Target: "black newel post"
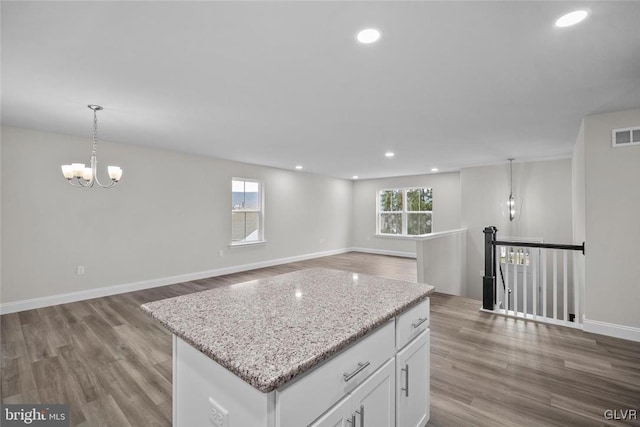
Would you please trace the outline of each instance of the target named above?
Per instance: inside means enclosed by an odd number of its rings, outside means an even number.
[[[497,228],[494,225],[484,228],[485,240],[484,250],[485,260],[483,282],[483,309],[489,310],[493,310],[496,300],[496,273],[495,268],[496,252],[496,248],[493,244],[496,239]]]

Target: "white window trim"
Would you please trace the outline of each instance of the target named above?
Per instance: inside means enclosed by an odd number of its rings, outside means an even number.
[[[265,240],[257,240],[255,241],[247,241],[249,242],[243,241],[239,241],[233,242],[228,246],[231,248],[247,246],[260,245],[267,243],[267,241]]]
[[[407,205],[407,191],[411,190],[427,188],[433,188],[426,186],[411,186],[407,187],[396,187],[379,189],[376,193],[376,237],[407,239],[412,239],[418,237],[428,236],[433,233],[434,224],[433,223],[433,210],[429,211],[406,211],[405,208]],[[408,235],[408,214],[412,213],[431,213],[431,225],[432,233],[416,235]],[[380,211],[380,193],[386,191],[402,191],[403,207],[402,211]],[[394,213],[402,215],[402,234],[382,233],[380,230],[380,214],[392,214]]]
[[[264,186],[261,180],[250,178],[236,177],[232,177],[231,181],[240,181],[258,183],[258,204],[261,209],[247,209],[231,210],[231,212],[258,213],[258,239],[250,241],[241,240],[235,241],[232,240],[228,247],[237,247],[257,245],[266,243],[264,228],[265,221],[264,220]]]

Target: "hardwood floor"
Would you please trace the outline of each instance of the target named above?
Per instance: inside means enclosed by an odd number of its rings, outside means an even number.
[[[325,267],[416,281],[416,260],[358,253],[349,253],[203,280],[0,316],[2,367],[1,398],[3,403],[69,403],[72,426],[167,426],[171,424],[171,335],[139,310],[141,303],[312,267]],[[479,301],[435,293],[431,300],[431,426],[553,426],[640,425],[640,421],[606,421],[603,414],[606,409],[615,410],[620,419],[621,410],[634,409],[640,412],[640,344],[560,327],[504,318],[478,311]]]

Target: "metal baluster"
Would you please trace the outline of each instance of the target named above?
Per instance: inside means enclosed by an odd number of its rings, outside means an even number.
[[[572,260],[573,270],[573,285],[574,307],[574,322],[577,324],[581,323],[580,316],[579,306],[580,294],[580,285],[577,268],[577,259],[580,255],[574,251]]]
[[[553,319],[557,321],[557,264],[557,250],[553,248]]]
[[[541,271],[543,283],[542,288],[543,296],[542,294],[543,312],[543,316],[546,320],[547,316],[547,253],[546,249],[541,249],[542,265],[542,273]]]
[[[505,314],[508,315],[511,308],[510,299],[510,290],[509,267],[509,247],[504,247],[506,248],[505,259],[505,269],[504,273],[505,287]]]
[[[566,249],[563,253],[563,303],[564,315],[563,319],[566,324],[568,320],[568,270],[567,253]]]
[[[517,274],[518,270],[517,261],[517,253],[515,248],[511,248],[514,250],[514,257],[513,262],[514,272],[513,276],[514,282],[514,292],[513,290],[514,298],[513,302],[514,312],[514,316],[518,317],[517,316],[518,310],[518,283]]]
[[[527,318],[528,309],[527,298],[528,291],[527,282],[527,275],[528,271],[527,260],[527,249],[523,249],[523,309],[524,317]]]
[[[533,281],[532,285],[533,313],[533,320],[537,319],[537,303],[539,296],[537,278],[537,270],[539,266],[539,258],[534,259],[533,253],[529,256],[532,264],[532,281]],[[537,252],[539,255],[539,250]]]
[[[502,300],[503,302],[503,308],[506,307],[504,302],[504,298],[500,299],[501,292],[500,289],[503,289],[504,284],[502,280],[500,259],[501,261],[501,247],[496,245],[496,254],[494,262],[495,263],[496,289],[496,302]],[[494,308],[495,310],[495,305]]]

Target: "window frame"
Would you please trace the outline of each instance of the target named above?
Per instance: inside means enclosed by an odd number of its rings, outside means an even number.
[[[231,210],[231,241],[230,246],[232,247],[259,244],[265,243],[264,234],[264,186],[261,180],[252,178],[232,177],[231,181],[231,198],[233,201],[233,181],[241,181],[245,183],[245,187],[247,182],[258,184],[258,196],[257,209],[250,209],[246,208],[238,209],[234,209],[233,204]],[[256,240],[247,241],[246,238],[241,240],[233,240],[233,213],[258,213],[258,235]]]
[[[409,187],[405,187],[385,188],[377,190],[376,195],[376,236],[387,237],[409,238],[425,236],[433,233],[433,187],[423,186],[413,186]],[[432,209],[428,211],[408,211],[407,194],[409,191],[427,189],[428,187],[431,191],[431,199]],[[409,214],[422,214],[431,214],[431,232],[423,234],[408,234],[408,222]],[[393,213],[398,213],[402,215],[402,230],[400,234],[386,233],[381,232],[381,214],[391,214]],[[382,193],[388,191],[400,191],[402,194],[402,210],[396,211],[384,211],[380,210]]]

